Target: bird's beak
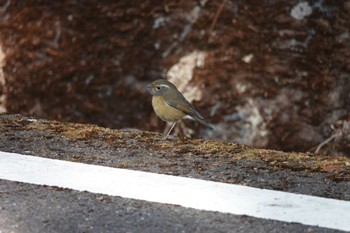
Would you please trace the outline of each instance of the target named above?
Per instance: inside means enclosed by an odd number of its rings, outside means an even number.
[[[152,88],[151,84],[148,84],[146,87],[149,93],[152,94]]]

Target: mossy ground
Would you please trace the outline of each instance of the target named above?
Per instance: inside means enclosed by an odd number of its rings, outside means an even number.
[[[56,121],[38,120],[17,115],[1,114],[0,119],[0,150],[34,155],[43,157],[95,164],[106,166],[146,171],[174,175],[178,175],[215,181],[247,185],[263,188],[335,197],[350,200],[350,160],[345,157],[324,156],[311,153],[289,153],[278,151],[252,148],[234,143],[185,138],[174,138],[166,140],[161,140],[161,134],[153,132],[144,132],[135,129],[123,130],[110,129],[88,124],[64,123]]]

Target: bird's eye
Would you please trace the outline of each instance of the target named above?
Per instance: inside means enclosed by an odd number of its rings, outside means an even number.
[[[157,86],[156,89],[159,90],[162,88],[159,86]]]

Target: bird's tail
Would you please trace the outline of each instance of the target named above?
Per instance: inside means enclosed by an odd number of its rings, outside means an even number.
[[[208,129],[213,130],[213,127],[209,124],[204,121],[204,120],[197,117],[194,117],[195,120],[201,124],[207,127]]]

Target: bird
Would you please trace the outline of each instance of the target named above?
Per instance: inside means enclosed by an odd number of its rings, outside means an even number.
[[[163,139],[167,139],[174,127],[175,127],[176,123],[185,118],[189,118],[195,120],[209,129],[213,131],[213,127],[209,124],[205,122],[203,117],[194,108],[178,90],[174,84],[169,81],[165,79],[159,79],[146,86],[148,90],[152,96],[152,105],[156,115],[164,121],[173,123],[168,132],[163,134]]]

